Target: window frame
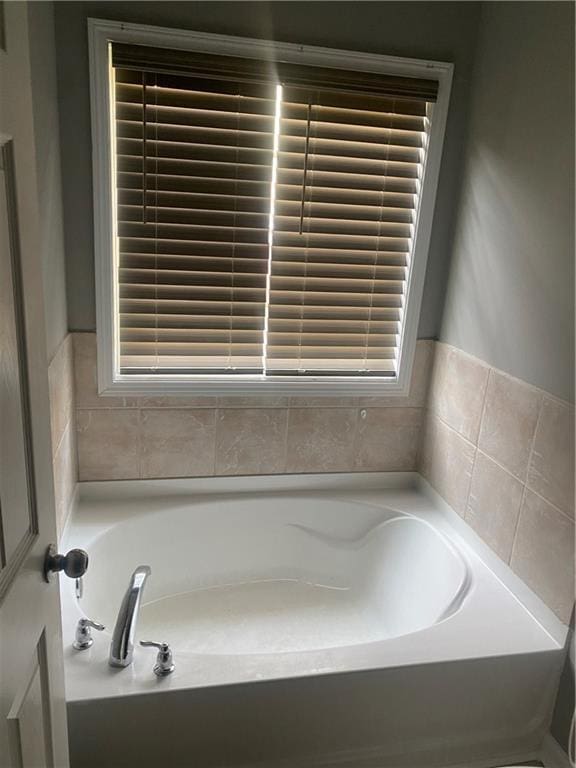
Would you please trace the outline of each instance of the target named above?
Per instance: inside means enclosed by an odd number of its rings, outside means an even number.
[[[99,395],[195,395],[255,395],[325,396],[360,395],[407,396],[409,392],[444,138],[454,66],[450,63],[388,56],[159,27],[90,18],[88,22],[93,169],[95,268],[98,370]],[[327,67],[435,79],[438,83],[438,94],[432,121],[405,297],[405,309],[398,348],[398,371],[395,377],[272,376],[235,374],[197,377],[122,374],[117,370],[118,350],[115,217],[116,205],[114,157],[111,142],[114,115],[110,87],[109,45],[112,41],[251,58],[260,58]]]

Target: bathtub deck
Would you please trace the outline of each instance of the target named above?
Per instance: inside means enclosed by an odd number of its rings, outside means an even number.
[[[71,597],[72,584],[62,583],[67,700],[78,701],[145,693],[357,671],[514,656],[542,655],[560,658],[565,628],[505,567],[490,556],[474,534],[447,513],[430,494],[415,486],[414,474],[352,476],[346,486],[345,476],[321,476],[315,481],[310,477],[290,479],[291,488],[286,488],[286,479],[265,478],[257,479],[237,478],[194,481],[173,481],[87,484],[72,523],[67,530],[65,546],[89,546],[102,531],[122,520],[189,505],[191,515],[205,515],[202,505],[213,498],[235,498],[249,510],[252,499],[293,496],[299,506],[306,499],[333,499],[349,501],[359,518],[383,507],[419,517],[443,532],[465,555],[472,566],[474,583],[466,604],[449,619],[421,631],[392,638],[382,617],[353,597],[350,591],[272,579],[268,582],[238,584],[181,594],[144,605],[137,638],[170,642],[176,650],[176,673],[159,681],[151,674],[152,653],[138,648],[131,669],[116,671],[106,665],[110,632],[99,633],[91,650],[79,653],[70,648],[76,621],[80,614]],[[121,594],[111,596],[118,603]]]
[[[138,528],[155,515],[148,552],[156,554],[158,520],[163,520],[163,551],[187,541],[196,541],[192,565],[200,558],[217,572],[242,552],[270,563],[270,580],[231,579],[215,588],[171,591],[155,602],[152,585],[188,561],[181,554],[154,564],[147,604],[143,608],[137,637],[174,643],[176,672],[160,680],[153,675],[154,652],[137,647],[132,667],[115,671],[107,665],[110,632],[97,633],[92,649],[79,653],[70,648],[79,611],[70,579],[62,581],[66,679],[72,758],[84,768],[101,768],[101,764],[175,768],[185,765],[266,768],[444,768],[449,765],[479,768],[515,763],[538,753],[548,726],[563,658],[564,626],[433,492],[414,475],[369,475],[272,478],[87,484],[63,546],[84,546],[114,567],[122,552],[139,559]],[[274,572],[274,539],[261,538],[270,513],[286,517],[288,528],[280,527],[280,542],[291,536],[296,559],[317,552],[307,537],[294,532],[309,513],[315,527],[319,509],[328,503],[335,513],[325,541],[354,551],[361,563],[370,547],[361,548],[380,519],[403,515],[432,527],[467,562],[464,600],[455,602],[445,618],[406,634],[413,617],[396,614],[394,626],[387,626],[386,603],[367,606],[334,568],[331,581],[279,580]],[[411,567],[403,572],[388,597],[416,601],[415,608],[424,611],[435,594],[427,588],[438,575],[433,555],[408,594],[402,594],[403,584],[410,582]],[[103,590],[104,601],[87,603],[111,627],[122,589]],[[126,542],[119,520],[135,533]],[[395,559],[396,539],[385,556]],[[205,547],[207,520],[213,537]],[[459,572],[456,558],[446,574]]]

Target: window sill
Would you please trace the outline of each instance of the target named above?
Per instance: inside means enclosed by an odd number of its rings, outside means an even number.
[[[373,377],[369,379],[320,377],[297,380],[277,377],[273,380],[250,377],[235,377],[233,381],[222,377],[207,377],[199,380],[158,378],[151,376],[140,377],[119,375],[110,382],[99,380],[99,395],[104,396],[213,396],[252,396],[256,397],[271,396],[309,397],[360,396],[390,396],[407,397],[409,388],[409,377]]]

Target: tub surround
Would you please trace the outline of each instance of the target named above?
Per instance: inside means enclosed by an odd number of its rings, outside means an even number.
[[[259,502],[277,514],[284,494],[289,496],[288,510],[302,510],[305,500],[350,502],[342,524],[360,536],[385,509],[418,518],[439,530],[464,556],[471,569],[472,585],[461,607],[443,621],[404,636],[332,647],[279,649],[286,627],[274,639],[272,652],[249,653],[228,643],[242,639],[229,628],[202,653],[185,647],[174,628],[176,672],[160,681],[152,674],[153,655],[138,649],[131,671],[116,676],[107,668],[108,635],[99,633],[91,650],[80,654],[69,648],[80,612],[68,583],[64,583],[63,608],[68,705],[73,762],[100,755],[97,746],[106,732],[110,753],[130,764],[146,755],[143,768],[160,763],[178,765],[193,755],[204,765],[257,765],[280,768],[296,763],[306,768],[329,764],[420,768],[475,759],[477,765],[513,763],[538,752],[548,728],[563,655],[563,640],[573,601],[573,407],[444,343],[419,342],[409,398],[267,398],[108,398],[97,396],[95,334],[73,334],[75,405],[80,477],[82,498],[66,534],[65,546],[87,546],[100,561],[111,545],[103,546],[107,529],[131,531],[133,540],[144,541],[133,526],[150,525],[158,514],[171,542],[182,536],[182,519],[194,526],[194,540],[214,563],[218,546],[200,540],[210,526],[229,530],[236,516],[221,520],[227,497],[239,502],[243,526],[230,537],[233,555],[250,549],[265,525],[248,526]],[[164,726],[179,735],[169,756],[157,741],[159,692]],[[159,629],[143,609],[141,633]],[[162,563],[155,563],[150,588],[156,580],[161,593]],[[96,599],[80,609],[105,614]],[[257,551],[274,555],[273,548],[262,542]],[[55,426],[71,418],[55,413]],[[277,723],[284,722],[280,745]],[[190,716],[198,727],[190,731]]]
[[[56,516],[58,536],[62,533],[75,499],[78,476],[74,395],[73,344],[72,337],[69,333],[58,347],[48,367],[52,447],[52,458],[54,478]]]
[[[410,394],[407,398],[379,397],[296,398],[276,397],[99,397],[97,390],[96,336],[92,333],[74,333],[63,343],[51,366],[55,468],[60,522],[66,519],[75,480],[75,435],[77,440],[78,476],[80,481],[255,475],[276,475],[312,472],[418,471],[505,563],[567,623],[573,604],[574,472],[574,407],[447,344],[422,340],[418,342]]]
[[[254,650],[242,642],[245,625],[195,649],[180,623],[190,612],[176,610],[172,620],[167,612],[163,626],[179,657],[181,673],[168,679],[162,689],[199,687],[315,673],[505,655],[511,653],[560,652],[567,630],[538,597],[519,587],[508,566],[500,566],[496,575],[489,558],[476,547],[476,538],[454,513],[435,500],[415,473],[360,473],[353,475],[294,475],[290,477],[214,478],[82,483],[80,498],[65,535],[65,547],[84,546],[92,556],[93,566],[84,579],[84,597],[76,601],[73,581],[62,580],[64,646],[71,646],[77,619],[86,613],[108,625],[89,655],[66,650],[69,701],[132,694],[150,687],[151,656],[142,650],[136,654],[132,673],[122,676],[103,670],[97,660],[106,661],[110,634],[117,610],[133,569],[142,562],[152,567],[139,621],[138,635],[157,632],[157,613],[164,601],[222,586],[228,588],[253,581],[295,578],[307,584],[357,590],[367,578],[376,579],[379,568],[394,568],[383,581],[385,589],[393,586],[405,596],[398,601],[392,593],[383,602],[399,610],[399,626],[412,623],[415,629],[395,632],[392,615],[376,623],[381,637],[350,639],[330,632],[327,646],[307,633],[298,646],[298,624],[272,638],[269,649]],[[439,608],[434,619],[422,619],[438,597],[427,590],[462,595],[443,617],[451,597]],[[208,609],[215,611],[214,626],[227,620],[225,602],[216,599]],[[390,547],[389,522],[404,524],[407,534]],[[157,535],[160,522],[167,536],[172,546],[159,549]],[[371,562],[383,533],[388,554]],[[263,618],[281,624],[285,617],[264,611]],[[434,570],[439,587],[426,578],[426,567]],[[331,621],[330,612],[314,612],[318,621]],[[244,613],[246,622],[257,620],[257,611]],[[208,627],[200,625],[190,631],[201,636]],[[380,610],[382,599],[377,599],[369,610]],[[411,563],[409,552],[418,552],[417,563]],[[488,636],[483,630],[489,621],[494,625]],[[206,621],[200,611],[196,621]]]
[[[79,479],[83,481],[122,479],[295,473],[304,472],[408,471],[415,469],[434,342],[422,340],[418,342],[409,397],[339,397],[329,398],[297,397],[111,397],[98,395],[96,379],[96,335],[92,333],[74,333],[74,362]]]
[[[86,545],[96,565],[86,577],[84,596],[78,605],[71,582],[61,582],[72,755],[87,768],[101,761],[102,737],[120,765],[180,765],[191,759],[203,765],[319,766],[428,766],[477,760],[479,766],[536,752],[547,729],[562,658],[564,626],[534,595],[515,593],[515,578],[504,564],[496,574],[476,548],[477,538],[455,513],[435,503],[413,472],[239,478],[235,477],[82,484],[82,499],[68,529],[65,545]],[[132,668],[116,674],[107,664],[109,630],[98,634],[91,650],[79,653],[70,649],[76,620],[84,610],[111,625],[131,568],[142,561],[153,566],[138,625],[138,640],[162,627],[163,639],[174,645],[176,670],[160,682],[152,672],[154,656],[137,647]],[[291,603],[280,611],[268,611],[257,593],[243,609],[243,621],[230,628],[226,598],[202,600],[208,589],[291,588],[293,578],[306,590],[322,584],[345,590],[320,599],[314,611],[302,597],[302,620],[289,616]],[[176,610],[170,617],[171,603],[193,598],[196,624],[188,633],[182,623],[189,612]],[[159,518],[165,531],[178,531],[170,547],[158,549],[156,535]],[[363,604],[363,590],[379,583],[379,573],[386,596]],[[358,621],[338,622],[338,610],[348,610],[358,600]],[[166,727],[174,735],[169,748],[156,735]],[[140,542],[126,563],[127,539]],[[255,649],[246,636],[253,630],[262,644]],[[381,609],[385,614],[372,625],[370,616]],[[192,546],[192,557],[183,557],[179,549]]]
[[[574,600],[574,407],[447,344],[436,343],[425,425],[419,459],[419,470],[446,501],[517,574],[549,605],[564,623],[568,623]]]

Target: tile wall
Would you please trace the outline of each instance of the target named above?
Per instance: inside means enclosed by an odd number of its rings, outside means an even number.
[[[52,449],[57,527],[59,536],[62,531],[74,499],[78,477],[74,393],[73,344],[72,336],[68,335],[60,345],[48,367]]]
[[[354,471],[398,471],[415,469],[434,342],[418,341],[410,395],[406,398],[352,397],[324,398],[250,397],[100,397],[96,390],[96,336],[92,333],[74,333],[73,337],[79,480],[92,480],[227,475]]]
[[[568,622],[574,601],[574,407],[496,369],[446,344],[436,343],[425,424],[419,458],[419,471],[443,497],[505,562],[544,600],[564,622]]]
[[[59,529],[63,526],[74,497],[76,481],[94,480],[314,472],[419,470],[424,477],[506,563],[565,621],[569,620],[574,600],[574,407],[445,344],[419,340],[410,395],[406,398],[284,398],[207,397],[149,398],[99,397],[96,384],[96,338],[94,333],[74,333],[63,342],[49,367],[54,472]]]

